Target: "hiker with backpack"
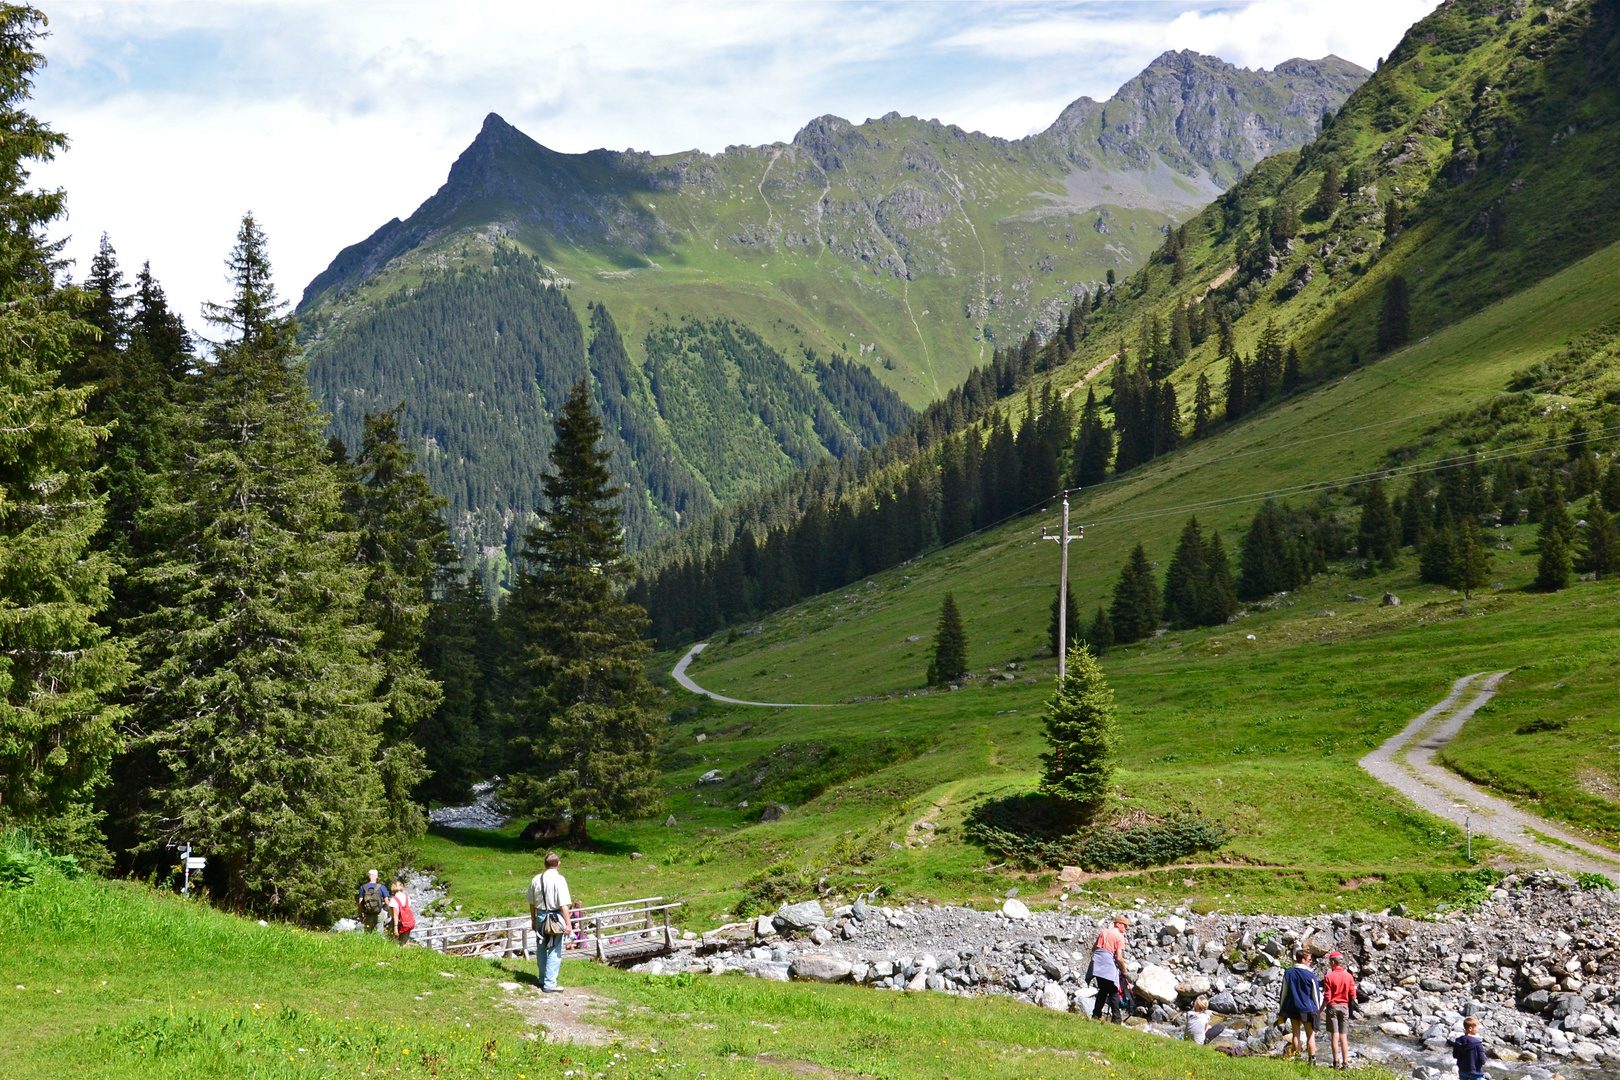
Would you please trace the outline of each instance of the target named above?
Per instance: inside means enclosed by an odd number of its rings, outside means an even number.
[[[560,856],[553,850],[545,856],[545,870],[532,879],[528,891],[528,901],[534,930],[542,936],[542,945],[537,958],[542,991],[550,993],[562,992],[558,980],[565,941],[572,931],[572,900],[566,880],[560,872]]]
[[[396,879],[387,902],[390,911],[392,927],[397,944],[402,947],[409,943],[416,924],[416,918],[402,880]]]
[[[378,932],[378,925],[383,912],[388,909],[389,889],[380,883],[378,870],[373,869],[368,872],[368,881],[361,885],[357,893],[357,913],[366,933]]]
[[[1322,1001],[1322,994],[1319,981],[1311,965],[1312,958],[1309,950],[1301,949],[1295,953],[1296,964],[1284,973],[1278,1020],[1288,1019],[1291,1024],[1290,1048],[1313,1065],[1316,1051],[1316,1032]]]
[[[1100,930],[1094,946],[1089,975],[1096,983],[1097,991],[1092,1013],[1092,1019],[1101,1019],[1103,1008],[1107,1006],[1115,1023],[1122,1023],[1124,1010],[1123,997],[1130,993],[1125,978],[1124,952],[1125,944],[1123,932],[1128,925],[1126,916],[1116,915],[1111,925]]]

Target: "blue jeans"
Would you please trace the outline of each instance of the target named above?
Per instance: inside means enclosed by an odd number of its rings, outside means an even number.
[[[558,979],[566,935],[542,935],[541,948],[538,958],[539,977],[543,988],[553,989],[558,987]]]

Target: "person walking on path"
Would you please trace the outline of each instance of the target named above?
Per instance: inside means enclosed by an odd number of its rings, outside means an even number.
[[[368,881],[360,886],[356,899],[358,915],[366,933],[377,932],[381,914],[388,908],[389,890],[379,882],[379,872],[374,869],[368,871]]]
[[[395,879],[387,902],[390,911],[392,927],[397,944],[402,947],[409,943],[417,921],[402,880]]]
[[[1330,969],[1324,981],[1323,997],[1326,1026],[1329,1035],[1333,1069],[1348,1070],[1348,1028],[1352,1003],[1358,1001],[1358,991],[1355,979],[1345,968],[1342,953],[1336,950],[1328,954]]]
[[[528,902],[535,930],[542,936],[542,947],[537,958],[542,991],[561,992],[558,979],[565,942],[572,930],[571,908],[572,900],[566,880],[560,872],[560,857],[554,850],[545,856],[545,870],[532,879],[528,891]]]
[[[1480,1027],[1478,1019],[1474,1017],[1469,1017],[1464,1020],[1464,1034],[1453,1041],[1452,1052],[1458,1068],[1459,1080],[1484,1080],[1485,1054],[1483,1042],[1478,1036]]]
[[[1104,928],[1099,934],[1095,944],[1091,965],[1092,976],[1098,986],[1092,1014],[1092,1019],[1101,1019],[1103,1009],[1106,1004],[1115,1023],[1122,1023],[1121,990],[1124,984],[1124,959],[1125,943],[1123,931],[1129,923],[1124,915],[1116,915],[1111,926]]]
[[[1322,1001],[1319,981],[1311,965],[1311,953],[1301,948],[1295,953],[1296,963],[1284,973],[1279,1018],[1289,1020],[1291,1024],[1291,1044],[1295,1052],[1314,1065],[1316,1049],[1316,1034]]]

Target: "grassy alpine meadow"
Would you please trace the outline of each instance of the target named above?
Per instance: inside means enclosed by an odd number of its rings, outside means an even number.
[[[7,972],[0,1021],[0,1075],[12,1080],[40,1077],[177,1078],[455,1077],[524,1080],[570,1076],[760,1078],[826,1070],[902,1080],[943,1077],[1261,1078],[1286,1075],[1280,1062],[1227,1059],[1201,1048],[1012,1003],[732,978],[639,976],[583,962],[567,964],[564,980],[603,999],[598,1017],[618,1034],[607,1046],[548,1044],[524,1018],[524,1002],[536,996],[531,965],[449,958],[421,949],[401,950],[379,939],[267,926],[136,884],[41,872],[30,883],[0,888],[0,966]]]
[[[1118,787],[1121,811],[1201,815],[1233,830],[1227,846],[1168,873],[1126,873],[1087,882],[1090,894],[1190,899],[1204,908],[1292,910],[1448,903],[1468,887],[1472,868],[1503,863],[1505,854],[1476,838],[1472,864],[1454,827],[1414,810],[1359,770],[1356,760],[1474,671],[1511,669],[1498,697],[1446,751],[1452,767],[1600,840],[1620,841],[1612,688],[1617,674],[1616,584],[1589,580],[1557,594],[1533,593],[1535,526],[1490,529],[1492,584],[1470,598],[1421,582],[1410,550],[1392,571],[1336,563],[1299,592],[1252,605],[1229,626],[1169,633],[1105,654],[1122,730]],[[1057,547],[1037,538],[1053,513],[1022,519],[760,620],[757,632],[720,634],[688,670],[706,688],[743,699],[819,703],[824,709],[774,709],[723,705],[684,693],[665,678],[671,718],[662,757],[674,826],[655,821],[593,827],[594,849],[569,853],[565,867],[580,894],[601,899],[662,895],[688,904],[682,924],[696,931],[823,886],[846,896],[882,887],[890,897],[992,903],[1014,883],[1056,902],[1064,893],[1049,876],[1024,874],[962,837],[963,816],[981,799],[1031,790],[1039,780],[1043,709],[1056,671],[1045,642],[1056,580]],[[1073,520],[1088,527],[1071,549],[1071,580],[1084,620],[1106,597],[1130,547],[1140,540],[1161,570],[1189,513],[1220,532],[1234,566],[1254,501],[1222,501],[1387,467],[1397,446],[1433,459],[1456,451],[1442,419],[1502,392],[1513,375],[1620,315],[1620,247],[1613,247],[1396,355],[1075,498]],[[526,878],[539,867],[512,827],[503,832],[430,835],[423,852],[469,911],[518,911]],[[924,688],[931,636],[944,593],[953,592],[967,622],[971,678],[957,693]],[[651,657],[648,669],[663,678],[683,650]],[[1341,492],[1332,504],[1353,536],[1356,512]],[[763,803],[792,807],[780,821],[759,822]]]

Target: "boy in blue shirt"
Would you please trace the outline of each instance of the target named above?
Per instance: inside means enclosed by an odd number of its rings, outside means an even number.
[[[1322,996],[1320,984],[1311,966],[1311,954],[1303,948],[1295,953],[1296,964],[1284,973],[1278,1020],[1286,1019],[1291,1022],[1291,1042],[1296,1052],[1313,1064],[1316,1051],[1315,1031],[1321,1006]]]
[[[1484,1080],[1485,1053],[1482,1041],[1478,1036],[1479,1022],[1475,1017],[1469,1017],[1464,1020],[1464,1034],[1453,1041],[1453,1053],[1459,1072],[1459,1080]]]

